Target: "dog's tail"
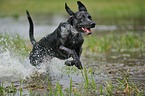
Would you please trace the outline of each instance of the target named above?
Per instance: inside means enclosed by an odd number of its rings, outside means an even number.
[[[36,40],[34,38],[34,32],[33,28],[34,30],[33,22],[29,13],[27,9],[26,12],[29,23],[30,26],[29,31],[29,35],[31,43],[34,45],[36,44]]]

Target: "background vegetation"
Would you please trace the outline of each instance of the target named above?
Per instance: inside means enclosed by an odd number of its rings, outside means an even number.
[[[86,6],[89,11],[90,15],[91,13],[94,19],[95,19],[96,23],[101,24],[135,24],[133,23],[140,24],[145,24],[145,2],[144,0],[88,0],[81,0]],[[46,15],[62,13],[62,14],[65,13],[64,4],[66,2],[67,2],[71,9],[75,11],[77,11],[77,7],[76,1],[78,0],[0,0],[0,15],[1,17],[8,16],[12,16],[17,17],[23,15],[25,15],[25,10],[27,9],[31,11],[33,13],[31,14],[40,15]]]

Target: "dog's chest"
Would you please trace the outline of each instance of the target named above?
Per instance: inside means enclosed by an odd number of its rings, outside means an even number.
[[[80,33],[76,33],[78,34],[75,34],[69,38],[69,41],[73,43],[71,44],[78,45],[82,45],[82,44],[84,40],[83,35]]]
[[[82,46],[84,39],[82,34],[80,33],[78,33],[74,36],[69,35],[69,36],[64,43],[65,46],[71,49],[75,49]]]
[[[62,41],[65,46],[72,47],[76,47],[81,46],[84,40],[83,35],[83,33],[80,33],[75,30],[70,24],[65,24],[67,23],[63,24],[63,26],[61,28],[61,33]]]

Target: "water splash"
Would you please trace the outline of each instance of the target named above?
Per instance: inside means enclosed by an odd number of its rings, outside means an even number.
[[[19,60],[19,57],[15,57],[11,56],[11,53],[8,49],[7,51],[0,53],[0,59],[1,57],[0,62],[1,62],[0,67],[0,74],[1,78],[5,77],[9,77],[9,79],[19,78],[19,75],[21,75],[21,77],[24,77],[28,74],[32,74],[34,70],[30,65],[28,60],[26,59],[28,58],[23,59],[26,61],[22,62]]]
[[[18,42],[21,42],[22,44],[22,41],[20,41],[16,38],[19,38],[19,36],[15,36],[13,37],[9,35],[5,35],[0,38],[0,45],[1,43],[0,50],[0,63],[1,61],[0,68],[0,79],[5,79],[5,78],[9,80],[13,80],[15,79],[19,80],[20,76],[22,79],[26,79],[24,78],[29,77],[37,72],[42,73],[48,73],[52,76],[54,77],[61,76],[60,74],[64,75],[63,74],[61,71],[61,69],[65,66],[64,64],[64,60],[60,60],[55,58],[50,61],[44,62],[41,65],[39,70],[35,67],[30,64],[28,56],[22,55],[22,53],[26,53],[29,54],[29,52],[28,50],[27,52],[25,48],[22,47],[26,47],[26,45],[22,46],[17,46]]]
[[[1,43],[0,50],[0,80],[4,80],[6,81],[4,82],[5,86],[7,86],[11,85],[10,82],[15,82],[14,84],[15,86],[15,84],[20,86],[21,85],[19,81],[22,80],[26,81],[26,85],[25,82],[22,84],[22,88],[27,88],[27,86],[31,86],[28,84],[35,84],[39,86],[41,86],[41,84],[45,85],[47,82],[47,76],[50,78],[51,82],[51,84],[55,86],[57,81],[59,84],[63,86],[63,89],[68,88],[69,88],[70,84],[70,80],[71,78],[73,82],[76,82],[73,84],[77,86],[75,87],[79,87],[79,85],[83,84],[84,78],[82,75],[81,71],[79,70],[74,66],[70,66],[68,67],[64,65],[65,60],[59,60],[61,59],[54,58],[49,61],[50,60],[47,60],[41,64],[40,65],[40,69],[38,69],[30,64],[29,57],[30,48],[28,49],[26,48],[30,46],[26,44],[26,40],[25,40],[18,35],[13,36],[11,35],[5,34],[4,36],[0,36],[0,45]],[[24,90],[23,89],[23,94],[29,94],[29,92]],[[96,76],[94,78],[95,80],[102,77]],[[92,75],[88,74],[88,78],[91,78],[91,76]],[[71,57],[70,59],[72,59]],[[1,84],[1,81],[0,82]]]

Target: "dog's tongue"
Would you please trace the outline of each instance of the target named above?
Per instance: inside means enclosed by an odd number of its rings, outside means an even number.
[[[88,35],[92,33],[92,30],[91,29],[83,28],[82,26],[82,29],[85,33],[86,34]]]

